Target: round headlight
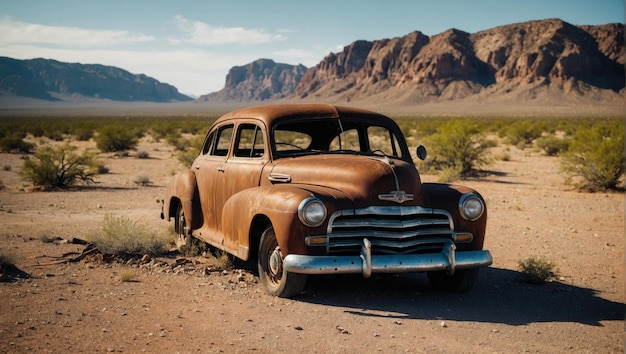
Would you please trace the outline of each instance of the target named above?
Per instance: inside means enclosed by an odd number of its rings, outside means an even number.
[[[307,226],[312,227],[316,227],[322,224],[326,217],[327,211],[325,206],[322,201],[317,198],[311,197],[306,199],[301,202],[298,208],[298,216],[301,222]]]
[[[465,219],[470,221],[474,221],[480,218],[484,212],[485,207],[483,202],[477,195],[473,194],[464,194],[459,201],[459,208],[461,216]]]

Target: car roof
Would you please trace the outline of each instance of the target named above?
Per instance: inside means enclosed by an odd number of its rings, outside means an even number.
[[[226,114],[217,119],[216,123],[227,120],[234,119],[252,118],[262,120],[268,128],[275,120],[293,117],[309,117],[332,118],[356,116],[365,119],[371,119],[377,121],[382,119],[389,120],[389,118],[381,114],[358,108],[328,104],[272,104],[268,105],[263,105],[244,108],[233,111]]]

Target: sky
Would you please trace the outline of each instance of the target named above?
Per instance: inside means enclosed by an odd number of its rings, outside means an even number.
[[[508,24],[555,17],[575,25],[596,25],[619,22],[624,23],[625,9],[624,0],[388,0],[264,0],[99,0],[0,0],[0,56],[22,59],[44,58],[73,63],[110,65],[138,74],[144,74],[177,87],[181,93],[196,96],[222,90],[228,70],[234,66],[242,66],[261,58],[287,64],[313,67],[329,54],[341,52],[344,47],[358,40],[372,41],[403,36],[415,30],[431,36],[453,28],[472,33]]]

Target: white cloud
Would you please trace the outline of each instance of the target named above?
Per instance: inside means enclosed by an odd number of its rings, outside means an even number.
[[[5,17],[0,19],[0,43],[23,44],[34,44],[55,45],[71,47],[100,47],[104,46],[108,47],[132,43],[153,41],[153,37],[127,31],[119,30],[91,30],[73,27],[59,26],[50,26],[16,21]]]
[[[187,34],[188,38],[183,40],[175,39],[169,40],[173,43],[183,42],[201,45],[209,45],[230,44],[234,43],[243,44],[263,44],[283,41],[287,39],[284,35],[278,34],[272,34],[262,29],[248,29],[241,27],[226,27],[212,26],[200,21],[194,21],[186,19],[179,15],[175,17],[178,28]]]

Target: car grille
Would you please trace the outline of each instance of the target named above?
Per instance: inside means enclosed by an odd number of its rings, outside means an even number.
[[[367,238],[372,244],[372,254],[382,255],[432,253],[441,251],[445,243],[453,239],[453,223],[450,214],[445,211],[414,206],[402,206],[380,207],[373,206],[363,209],[336,212],[331,216],[327,234],[328,238],[327,255],[358,255],[363,245],[363,239]]]

